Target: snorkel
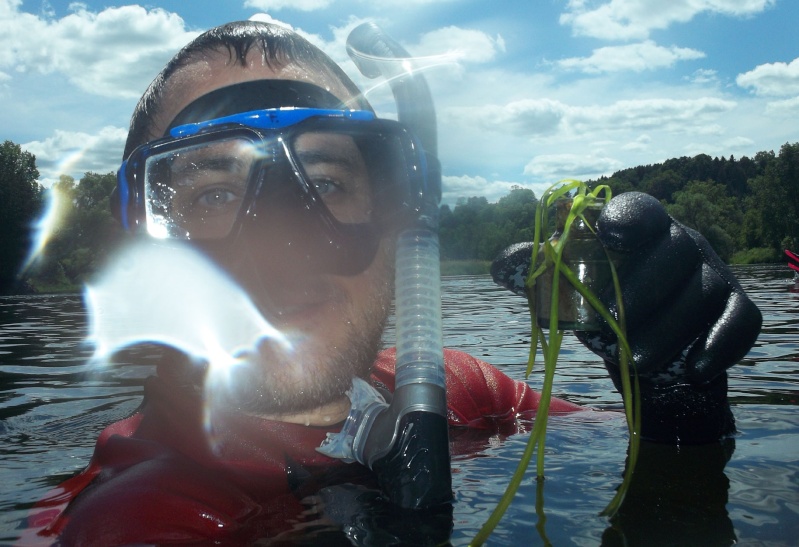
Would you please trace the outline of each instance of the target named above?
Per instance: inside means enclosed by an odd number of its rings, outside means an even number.
[[[357,461],[375,471],[385,496],[399,507],[420,509],[448,502],[452,498],[440,298],[440,275],[438,229],[438,208],[441,193],[435,112],[430,92],[425,79],[411,68],[408,53],[374,24],[366,23],[354,29],[347,40],[348,53],[363,74],[370,78],[385,77],[390,84],[397,106],[399,121],[411,129],[423,147],[427,161],[428,185],[415,196],[415,222],[399,234],[396,253],[396,384],[390,405],[366,381],[355,379],[350,394],[352,409],[340,433],[331,435],[319,450],[326,454],[348,461]]]

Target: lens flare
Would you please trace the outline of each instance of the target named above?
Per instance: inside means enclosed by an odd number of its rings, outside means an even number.
[[[29,268],[42,257],[47,244],[52,237],[62,225],[67,203],[69,198],[61,191],[56,187],[50,187],[45,194],[45,206],[42,214],[38,220],[32,225],[33,229],[32,244],[28,256],[22,266],[21,272],[25,272]]]
[[[97,144],[98,136],[81,133],[73,133],[56,130],[54,138],[49,140],[63,152],[63,156],[58,160],[53,171],[57,173],[73,173],[78,172],[87,171],[90,169],[81,169],[82,165],[91,165],[91,159],[87,157],[93,146]],[[108,128],[104,128],[101,132],[106,133]]]
[[[372,96],[382,91],[390,89],[392,81],[402,79],[414,74],[439,69],[443,67],[458,68],[460,60],[467,57],[467,52],[456,49],[441,54],[426,56],[417,56],[410,58],[400,58],[370,55],[359,51],[351,51],[350,55],[358,59],[377,63],[383,66],[395,66],[399,67],[396,74],[389,76],[393,71],[389,70],[387,74],[383,73],[384,77],[365,89],[362,83],[363,95],[373,101]]]
[[[210,435],[215,402],[223,401],[238,367],[266,340],[279,344],[284,351],[290,351],[291,345],[285,336],[266,320],[243,290],[228,276],[202,254],[184,243],[146,240],[141,239],[125,247],[93,284],[86,288],[85,298],[89,314],[89,341],[95,349],[92,361],[99,365],[107,363],[111,355],[123,349],[146,343],[163,344],[179,350],[194,360],[208,364],[205,383],[206,424]]]

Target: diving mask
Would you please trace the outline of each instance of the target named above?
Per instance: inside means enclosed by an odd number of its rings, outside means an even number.
[[[426,157],[408,130],[398,122],[376,118],[371,111],[283,107],[245,112],[173,127],[167,136],[135,148],[118,173],[123,222],[129,230],[142,230],[153,237],[191,240],[216,246],[233,241],[245,227],[255,223],[262,237],[283,252],[300,252],[317,266],[333,273],[355,274],[370,264],[384,229],[414,215],[427,183]]]

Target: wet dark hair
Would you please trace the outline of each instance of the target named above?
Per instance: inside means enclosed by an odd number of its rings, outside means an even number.
[[[275,70],[294,64],[337,80],[359,101],[353,108],[371,109],[355,85],[337,64],[318,48],[290,29],[271,23],[252,21],[239,21],[218,26],[203,33],[178,52],[152,82],[139,101],[133,112],[123,157],[127,158],[135,148],[151,139],[151,127],[163,100],[168,81],[176,71],[194,61],[202,54],[214,50],[227,49],[231,61],[245,66],[247,56],[254,46],[260,51],[265,64]]]

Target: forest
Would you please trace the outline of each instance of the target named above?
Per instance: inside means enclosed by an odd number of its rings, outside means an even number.
[[[784,248],[797,249],[799,238],[799,143],[785,143],[778,152],[768,151],[758,152],[753,158],[713,157],[703,154],[666,160],[662,163],[623,169],[610,176],[586,182],[591,186],[602,184],[609,185],[615,195],[629,191],[645,192],[659,199],[672,217],[703,234],[722,258],[729,263],[760,263],[781,261]],[[115,174],[86,173],[78,182],[64,174],[48,191],[40,185],[34,156],[10,140],[0,144],[0,273],[0,294],[76,290],[96,272],[124,235],[110,211],[110,196],[116,182]],[[533,217],[539,201],[532,190],[516,187],[494,204],[479,196],[460,199],[453,208],[444,204],[440,210],[441,261],[487,263],[509,244],[533,239]],[[28,261],[32,248],[39,243],[39,220],[49,205],[48,194],[60,195],[58,221],[49,231],[50,235],[38,259]]]
[[[696,156],[670,159],[662,163],[623,169],[610,176],[585,182],[592,187],[601,184],[609,185],[614,196],[629,191],[645,192],[660,200],[673,218],[703,234],[722,259],[730,263],[763,263],[781,261],[784,248],[796,249],[799,238],[799,143],[783,145],[778,154],[770,151],[757,153],[754,158],[714,157],[702,154]],[[518,187],[495,203],[490,203],[483,196],[460,200],[454,207],[442,206],[440,221],[442,260],[491,260],[510,243],[532,240],[533,215],[538,201],[531,190]]]

